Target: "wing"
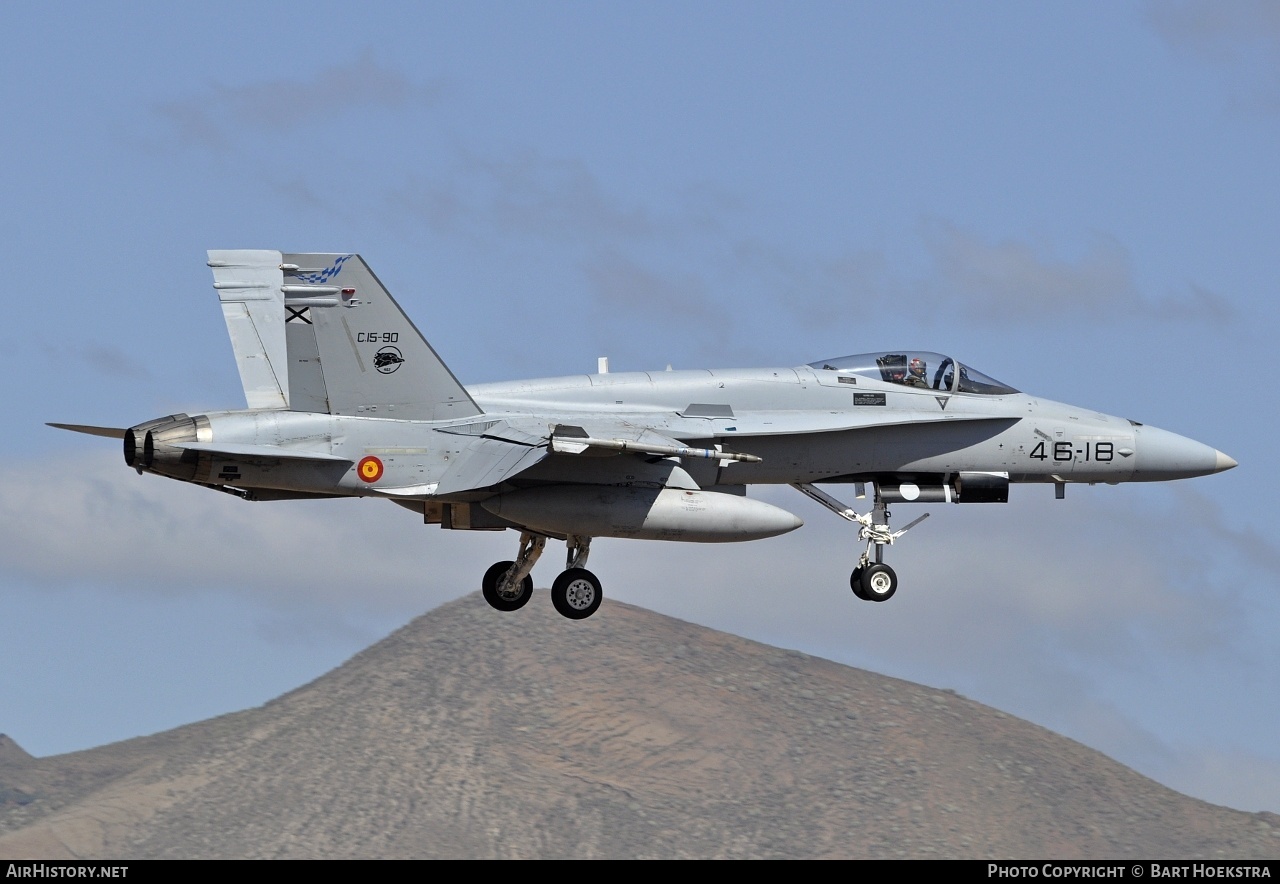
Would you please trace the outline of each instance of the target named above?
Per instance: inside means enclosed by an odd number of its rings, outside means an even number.
[[[587,458],[583,475],[600,476],[599,458],[623,454],[650,455],[660,459],[671,457],[697,457],[719,459],[725,462],[736,460],[759,461],[751,455],[689,447],[668,436],[620,421],[596,420],[581,426],[555,425],[550,432],[534,432],[534,427],[521,428],[506,421],[489,421],[441,430],[446,434],[474,436],[436,483],[401,487],[379,487],[373,492],[399,499],[422,499],[446,497],[496,488],[543,462],[551,455]],[[697,487],[673,464],[667,464],[666,470],[658,470],[669,483],[673,470],[681,487]],[[635,474],[641,467],[619,465],[613,472]]]
[[[423,500],[485,490],[502,483],[542,461],[548,454],[547,436],[525,431],[499,420],[475,423],[436,430],[449,435],[473,437],[436,483],[397,487],[378,487],[370,489],[371,493],[382,495],[398,500]]]

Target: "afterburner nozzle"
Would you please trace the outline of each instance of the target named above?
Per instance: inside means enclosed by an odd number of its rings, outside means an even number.
[[[137,425],[125,431],[123,442],[124,459],[127,465],[141,472],[150,471],[188,482],[195,477],[198,460],[198,453],[177,446],[181,443],[197,441],[202,429],[208,429],[208,419],[203,416],[191,417],[186,414],[174,414]]]

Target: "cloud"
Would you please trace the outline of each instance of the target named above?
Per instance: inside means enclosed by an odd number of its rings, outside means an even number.
[[[492,159],[473,154],[466,155],[462,170],[488,186],[490,212],[500,229],[526,233],[591,230],[600,233],[634,237],[652,234],[653,224],[646,210],[635,206],[623,207],[618,200],[606,195],[597,178],[581,160],[546,158],[535,150],[524,150],[502,159]]]
[[[136,379],[149,377],[150,373],[145,366],[132,357],[115,347],[97,344],[88,344],[77,354],[92,367],[103,374],[113,377],[128,379]]]
[[[882,299],[901,297],[903,286],[891,278],[888,260],[882,252],[872,249],[853,249],[840,256],[795,254],[757,236],[732,242],[728,250],[731,268],[727,276],[740,279],[769,293],[769,297],[761,301],[790,305],[809,304],[813,309],[791,311],[791,315],[812,326],[823,327],[829,324],[832,316],[845,315],[849,309],[865,308]]]
[[[281,182],[272,181],[270,185],[275,192],[288,203],[297,209],[306,212],[323,212],[334,214],[338,213],[338,206],[334,203],[323,199],[317,191],[300,177],[295,177],[289,180]]]
[[[902,270],[882,250],[852,247],[841,255],[798,256],[758,240],[743,240],[732,246],[738,274],[770,289],[781,302],[809,305],[790,314],[814,326],[825,326],[829,318],[852,310],[871,316],[886,305],[909,310],[913,321],[924,326],[939,320],[981,325],[1043,323],[1047,316],[1059,321],[1136,319],[1159,322],[1228,323],[1236,311],[1225,298],[1193,283],[1183,293],[1155,298],[1141,291],[1135,281],[1128,251],[1113,237],[1096,234],[1077,257],[1061,257],[1051,248],[1013,237],[996,240],[948,221],[930,220],[922,224],[916,242],[904,241],[922,260],[922,269],[913,276]]]
[[[1174,490],[1181,505],[1187,513],[1194,514],[1198,527],[1214,540],[1238,552],[1243,559],[1264,573],[1265,578],[1280,585],[1280,550],[1255,528],[1247,523],[1243,526],[1228,521],[1219,503],[1208,496],[1189,488],[1179,487]]]
[[[741,208],[729,195],[708,187],[690,187],[668,214],[655,213],[643,200],[627,200],[614,195],[580,160],[548,157],[534,150],[520,150],[498,157],[462,152],[450,172],[435,178],[417,177],[386,195],[389,214],[427,227],[433,234],[463,239],[487,250],[536,248],[541,253],[549,243],[583,255],[577,262],[586,291],[575,287],[591,304],[585,317],[603,346],[606,340],[614,357],[644,358],[656,347],[667,354],[688,352],[695,338],[702,358],[726,352],[736,311],[727,304],[734,287],[720,276],[731,271],[722,219]]]
[[[1132,278],[1127,254],[1114,239],[1097,237],[1086,254],[1075,262],[1056,259],[1023,242],[1009,239],[994,243],[952,224],[937,222],[927,225],[924,242],[935,269],[935,298],[950,300],[958,296],[963,306],[989,318],[1026,319],[1042,316],[1047,312],[1092,314],[1132,310],[1139,300]]]
[[[920,287],[934,303],[969,313],[975,319],[1015,321],[1041,320],[1047,316],[1104,318],[1117,316],[1221,322],[1231,318],[1231,309],[1225,300],[1197,286],[1183,297],[1151,299],[1140,293],[1133,278],[1128,251],[1112,237],[1096,234],[1083,254],[1073,260],[1058,257],[1044,249],[1012,238],[994,242],[950,223],[936,221],[925,225],[924,244],[933,266],[933,275]]]
[[[1271,113],[1280,112],[1280,6],[1270,0],[1185,0],[1178,2],[1148,2],[1146,9],[1148,20],[1154,31],[1175,50],[1184,51],[1200,61],[1221,68],[1235,80],[1231,85],[1236,103]]]
[[[9,468],[1,476],[6,492],[0,499],[0,571],[10,579],[47,587],[95,585],[171,596],[212,591],[246,594],[281,607],[341,609],[350,605],[414,613],[479,586],[479,576],[497,553],[477,552],[493,542],[448,531],[455,543],[436,526],[427,527],[411,512],[379,500],[247,503],[227,495],[126,469],[114,445],[90,455],[60,459],[38,476],[28,470]]]
[[[146,366],[117,347],[96,343],[86,343],[75,347],[58,344],[46,344],[42,347],[43,357],[48,364],[62,364],[70,360],[82,361],[99,373],[109,377],[130,380],[150,377],[150,373]]]
[[[1261,46],[1274,56],[1280,56],[1280,7],[1270,0],[1184,0],[1177,2],[1163,0],[1146,4],[1148,19],[1159,35],[1171,43],[1191,50],[1206,59],[1218,62],[1229,61],[1246,47]]]
[[[937,317],[977,324],[1040,324],[1048,317],[1063,321],[1075,319],[1102,320],[1136,319],[1159,322],[1228,323],[1237,315],[1228,299],[1192,281],[1183,292],[1157,295],[1142,291],[1135,280],[1129,252],[1115,237],[1095,233],[1077,256],[1064,256],[1052,245],[1037,245],[1014,236],[996,239],[947,221],[932,219],[921,224],[918,242],[924,270],[913,277],[897,271],[885,254],[873,249],[851,249],[842,256],[815,259],[808,267],[779,254],[766,258],[785,287],[803,298],[803,292],[821,308],[812,312],[815,317],[828,316],[830,310],[878,302],[912,306],[920,322],[927,324]],[[754,250],[756,262],[769,250],[761,246]]]
[[[637,205],[628,205],[609,194],[582,160],[547,157],[535,150],[523,148],[500,158],[461,151],[451,172],[437,179],[414,178],[388,195],[388,204],[399,213],[422,222],[435,233],[465,233],[477,230],[526,235],[540,239],[597,241],[609,238],[650,238],[658,226],[647,209]]]
[[[591,305],[588,318],[596,337],[620,363],[655,369],[663,360],[678,368],[703,368],[711,365],[763,364],[778,357],[756,331],[762,327],[758,317],[745,317],[733,287],[721,279],[711,282],[701,274],[677,269],[655,270],[619,251],[608,247],[598,249],[582,263]]]
[[[715,317],[718,307],[711,299],[707,284],[694,274],[685,274],[677,277],[661,275],[645,268],[615,250],[604,249],[592,256],[583,266],[589,285],[596,298],[598,306],[611,313],[619,310],[661,316],[685,316],[694,320],[709,320]]]
[[[174,129],[181,142],[224,151],[246,130],[260,132],[285,132],[304,126],[327,125],[337,115],[354,109],[368,107],[391,109],[432,106],[442,91],[441,83],[416,84],[397,71],[378,63],[370,50],[353,61],[322,69],[309,79],[278,79],[232,87],[215,85],[204,95],[162,103],[154,111]]]

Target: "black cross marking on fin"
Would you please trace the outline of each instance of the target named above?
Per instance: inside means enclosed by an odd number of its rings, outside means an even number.
[[[286,319],[286,323],[291,322],[295,320],[299,320],[307,324],[313,324],[308,315],[309,307],[296,308],[289,306],[285,306],[288,313]]]

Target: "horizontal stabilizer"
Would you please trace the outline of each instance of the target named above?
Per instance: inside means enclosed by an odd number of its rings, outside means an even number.
[[[331,463],[353,463],[349,458],[321,452],[284,448],[278,446],[255,444],[196,442],[175,443],[173,447],[219,455],[231,459],[251,460],[258,459],[285,459]]]
[[[123,439],[127,431],[123,428],[114,428],[83,425],[56,423],[48,422],[48,426],[80,433],[111,438]]]

